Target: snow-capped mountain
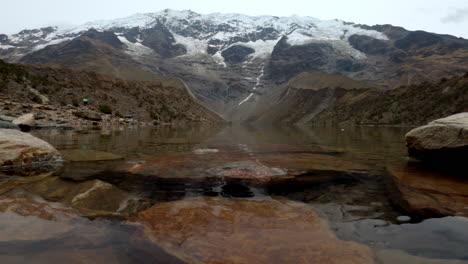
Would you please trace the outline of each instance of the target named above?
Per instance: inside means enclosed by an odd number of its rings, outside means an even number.
[[[391,87],[429,80],[437,80],[450,74],[455,74],[468,71],[468,40],[420,31],[410,31],[389,25],[366,26],[335,20],[325,21],[310,17],[249,16],[240,14],[200,14],[190,11],[166,10],[154,13],[138,14],[121,19],[97,21],[71,27],[50,27],[22,31],[12,35],[0,35],[0,59],[15,62],[76,68],[96,71],[125,79],[152,80],[152,74],[169,75],[182,79],[200,100],[226,116],[245,116],[244,111],[255,111],[255,103],[271,94],[275,87],[283,86],[292,78],[303,72],[316,72],[344,75],[353,79],[362,80],[385,87]]]
[[[99,31],[114,31],[120,40],[128,46],[130,52],[137,54],[145,53],[150,50],[143,43],[142,31],[163,25],[173,34],[175,43],[183,45],[186,51],[183,55],[189,56],[210,54],[218,63],[225,64],[222,52],[237,44],[255,50],[248,55],[249,59],[262,58],[270,56],[275,46],[282,37],[286,37],[289,45],[302,45],[316,41],[331,41],[335,42],[336,47],[358,59],[365,59],[365,54],[353,48],[348,42],[348,38],[353,35],[362,35],[385,40],[389,39],[383,33],[373,30],[366,30],[349,23],[338,20],[323,21],[312,17],[300,17],[250,16],[238,14],[212,14],[204,15],[189,11],[177,11],[167,9],[156,13],[139,14],[120,19],[97,21],[78,26],[61,28],[57,27],[51,27],[33,30],[25,30],[13,35],[0,38],[0,49],[26,49],[20,55],[42,49],[48,45],[58,44],[76,37],[91,29],[95,29]]]

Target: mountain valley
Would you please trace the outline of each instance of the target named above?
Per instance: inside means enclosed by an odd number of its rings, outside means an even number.
[[[83,25],[65,28],[51,27],[23,31],[9,36],[0,34],[0,59],[34,65],[44,65],[94,71],[126,80],[157,81],[160,76],[173,76],[181,79],[190,89],[202,104],[221,114],[227,120],[238,123],[254,119],[258,113],[275,104],[286,91],[289,82],[306,72],[346,76],[352,80],[365,82],[364,87],[372,86],[382,90],[390,90],[402,86],[414,86],[424,82],[437,83],[440,79],[460,76],[468,71],[468,40],[447,35],[442,35],[420,31],[410,31],[391,25],[365,26],[337,20],[324,21],[309,17],[248,16],[239,14],[200,14],[190,11],[179,11],[167,9],[160,12],[141,14],[115,20],[91,22]],[[317,105],[321,102],[319,97],[312,101]]]

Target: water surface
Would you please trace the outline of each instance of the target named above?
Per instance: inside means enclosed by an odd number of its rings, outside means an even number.
[[[340,239],[364,244],[371,248],[379,261],[385,263],[468,263],[468,221],[462,217],[452,217],[425,219],[404,210],[393,203],[389,197],[387,165],[408,160],[403,135],[411,128],[371,127],[341,128],[333,127],[319,128],[229,127],[221,129],[201,127],[181,128],[150,128],[128,129],[120,131],[37,131],[35,135],[46,140],[59,149],[89,149],[109,152],[123,156],[123,160],[100,162],[87,162],[69,163],[55,176],[70,182],[84,183],[98,179],[143,199],[151,206],[168,202],[203,197],[219,197],[224,199],[273,200],[287,200],[302,203],[318,211]],[[110,219],[102,218],[91,220],[84,217],[66,217],[59,214],[52,219],[36,213],[18,213],[11,210],[0,214],[0,263],[45,263],[49,260],[77,263],[81,260],[92,259],[91,263],[182,263],[186,261],[152,242],[143,233],[142,228],[127,223],[125,219]],[[274,168],[286,171],[287,176],[295,179],[268,182],[210,176],[209,170],[227,174],[235,170],[245,170],[245,174],[260,173],[267,168]],[[245,164],[260,164],[266,166],[246,170]],[[397,219],[402,216],[409,216],[409,220],[403,223]],[[33,197],[38,203],[55,201],[44,201],[42,197]]]

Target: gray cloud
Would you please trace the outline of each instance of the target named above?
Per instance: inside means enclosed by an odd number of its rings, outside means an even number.
[[[457,8],[452,12],[446,16],[441,19],[441,22],[444,23],[460,23],[468,20],[468,7],[466,8]]]

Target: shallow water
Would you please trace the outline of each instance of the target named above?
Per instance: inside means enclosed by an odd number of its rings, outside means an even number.
[[[452,217],[425,219],[404,210],[390,200],[386,165],[408,160],[403,135],[411,128],[371,127],[343,128],[272,128],[229,127],[221,129],[199,127],[183,128],[162,127],[133,129],[118,131],[38,131],[35,135],[49,142],[59,149],[101,150],[123,156],[123,160],[100,162],[83,162],[67,163],[57,176],[67,181],[81,184],[98,179],[147,201],[149,206],[199,197],[220,197],[224,199],[246,199],[254,201],[289,200],[304,203],[318,212],[327,222],[338,238],[363,244],[371,248],[380,263],[468,263],[468,220],[462,217]],[[151,242],[140,227],[121,220],[101,218],[93,221],[83,217],[56,217],[52,219],[35,214],[24,214],[8,211],[0,214],[0,263],[43,263],[62,262],[81,263],[88,260],[92,263],[180,263],[191,261],[181,252],[174,252],[172,247]],[[32,196],[38,203],[50,201],[52,196],[40,197]],[[247,177],[253,174],[272,176],[253,181]],[[400,223],[398,216],[410,216],[409,223]],[[238,171],[242,171],[242,177],[230,177]],[[29,192],[25,186],[19,193]]]

